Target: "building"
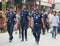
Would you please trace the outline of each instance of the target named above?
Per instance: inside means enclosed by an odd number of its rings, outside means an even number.
[[[35,8],[38,8],[42,10],[52,10],[53,8],[53,0],[35,0]]]
[[[55,5],[53,10],[58,12],[59,10],[60,12],[60,0],[55,0],[54,3]]]
[[[5,0],[6,2],[6,7],[13,7],[14,9],[18,8],[21,9],[23,4],[25,4],[29,7],[26,8],[30,10],[30,11],[37,7],[41,9],[48,9],[48,10],[52,8],[53,6],[53,1],[57,2],[54,0]],[[0,0],[0,1],[1,1],[2,0]]]
[[[52,6],[52,0],[41,0],[41,4],[42,8],[46,9],[50,9]]]

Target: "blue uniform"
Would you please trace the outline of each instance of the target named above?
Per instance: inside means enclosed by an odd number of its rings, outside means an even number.
[[[44,14],[43,19],[44,17],[44,22],[47,22],[48,20],[48,14]]]
[[[34,20],[32,29],[34,37],[35,37],[37,43],[38,41],[39,43],[40,37],[41,27],[41,23],[42,21],[41,22],[42,14],[40,13],[33,13],[32,16]]]
[[[48,14],[44,14],[43,18],[44,18],[45,27],[47,28],[47,33],[49,31],[49,27],[48,20]],[[45,33],[45,29],[43,29],[43,35]]]
[[[58,15],[59,17],[59,23],[58,32],[60,35],[60,14]]]
[[[20,11],[21,15],[21,19],[20,23],[21,23],[22,35],[22,39],[24,42],[24,32],[25,34],[25,38],[27,41],[27,34],[28,22],[28,18],[29,14],[28,10],[22,10]]]
[[[11,16],[9,11],[7,14],[6,12],[6,16],[8,20],[7,23],[7,28],[9,35],[9,40],[12,40],[13,38],[13,30],[15,22],[14,19],[16,18],[15,13],[11,13],[13,14]]]

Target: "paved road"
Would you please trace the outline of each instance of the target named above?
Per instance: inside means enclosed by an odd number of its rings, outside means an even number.
[[[30,30],[29,28],[28,33],[28,41],[21,42],[21,39],[19,39],[19,34],[15,34],[15,31],[14,34],[14,38],[12,42],[10,44],[8,41],[8,33],[0,33],[0,46],[60,46],[60,35],[57,35],[57,38],[55,39],[52,38],[50,33],[47,33],[44,35],[41,34],[41,37],[39,45],[37,45],[31,31]]]

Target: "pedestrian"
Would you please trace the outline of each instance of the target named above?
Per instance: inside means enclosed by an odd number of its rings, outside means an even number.
[[[39,13],[39,9],[35,9],[35,11],[36,12],[32,13],[31,17],[32,15],[31,20],[31,25],[33,34],[35,38],[36,43],[39,44],[40,37],[41,27],[41,21],[43,24],[43,28],[44,26],[45,28],[44,23],[41,13]]]
[[[44,12],[43,18],[44,18],[45,29],[43,30],[43,34],[45,34],[46,28],[48,33],[49,31],[49,23],[48,12],[46,12],[48,11]]]
[[[20,20],[21,22],[20,10],[18,7],[16,13],[17,13],[16,16],[16,21],[17,19],[16,26],[17,24],[17,29],[19,29],[19,40],[21,37],[21,33],[22,35],[21,29]]]
[[[56,11],[53,11],[53,16],[51,18],[52,30],[53,30],[52,33],[52,38],[56,39],[57,31],[58,27],[59,19],[58,15],[56,15]]]
[[[43,28],[43,23],[41,21],[41,34],[45,35],[45,28]],[[41,11],[41,14],[43,18],[44,12],[45,11]]]
[[[16,16],[14,15],[16,15],[13,11],[13,7],[10,7],[9,10],[10,11],[6,13],[6,19],[7,29],[9,36],[9,42],[12,42],[13,38],[13,32],[15,21]]]
[[[49,20],[49,25],[50,31],[49,29],[50,33],[52,33],[52,29],[51,18],[53,16],[53,12],[52,14],[53,11],[50,11],[48,16]]]
[[[6,9],[6,13],[9,12],[9,8],[7,7]]]
[[[58,32],[60,35],[60,11],[58,12],[59,20]]]
[[[27,32],[29,21],[30,21],[29,16],[29,10],[28,12],[27,7],[28,6],[24,5],[23,4],[22,9],[20,12],[21,18],[20,22],[22,34],[22,40],[20,41],[24,41],[24,37],[27,42]]]
[[[1,14],[0,17],[0,27],[1,33],[4,32],[5,32],[4,29],[4,23],[5,19]]]
[[[14,26],[15,34],[17,34],[17,28],[18,30],[20,23],[19,25],[20,17],[20,11],[19,8],[17,13],[16,11],[16,22]]]

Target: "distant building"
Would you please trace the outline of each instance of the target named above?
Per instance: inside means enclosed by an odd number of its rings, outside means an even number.
[[[56,12],[60,11],[60,0],[55,0],[54,5],[55,3],[55,8],[52,10],[58,11]]]
[[[16,9],[17,8],[21,9],[23,4],[25,4],[29,7],[26,8],[29,9],[31,11],[38,6],[42,9],[49,9],[53,8],[53,2],[57,2],[57,0],[6,0],[6,7],[14,7]],[[56,6],[59,4],[56,4],[55,8],[56,10]],[[1,2],[0,3],[0,8],[1,6]],[[38,2],[37,3],[37,1],[38,1]],[[39,3],[39,1],[40,1],[40,2]],[[1,1],[1,0],[0,0],[0,1]]]

